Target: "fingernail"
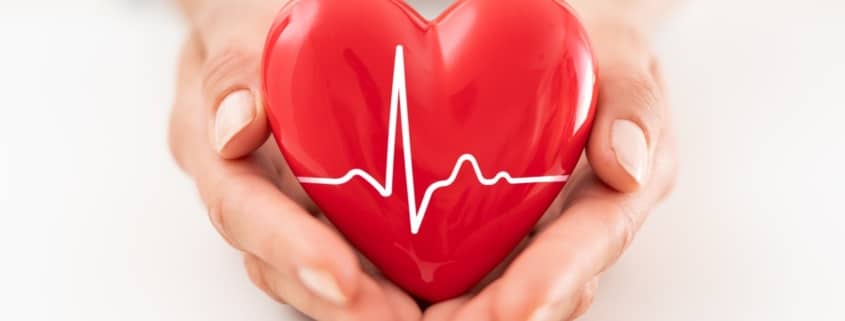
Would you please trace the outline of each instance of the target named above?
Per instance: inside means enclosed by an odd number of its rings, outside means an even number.
[[[236,135],[248,125],[256,116],[255,101],[253,94],[247,90],[238,90],[227,95],[221,102],[216,113],[215,124],[215,146],[218,152],[222,150],[231,140]]]
[[[303,267],[298,269],[297,273],[303,285],[313,293],[325,300],[338,305],[344,305],[347,301],[347,299],[340,289],[334,277],[326,271],[322,270]]]
[[[648,163],[648,148],[646,138],[644,132],[638,125],[631,121],[627,120],[617,120],[613,122],[611,132],[611,144],[616,156],[618,162],[627,173],[639,183],[642,183]]]

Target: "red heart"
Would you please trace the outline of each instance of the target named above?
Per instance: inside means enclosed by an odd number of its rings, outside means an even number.
[[[300,0],[282,10],[268,37],[263,71],[269,120],[281,151],[305,189],[335,226],[392,281],[419,297],[433,301],[455,297],[470,288],[505,258],[528,232],[557,195],[580,156],[592,123],[596,93],[596,71],[584,30],[566,6],[555,0],[461,0],[430,23],[400,0]]]

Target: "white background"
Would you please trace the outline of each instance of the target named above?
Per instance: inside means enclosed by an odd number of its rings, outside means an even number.
[[[253,288],[243,273],[240,258],[214,233],[190,181],[175,168],[166,150],[166,129],[176,54],[185,31],[178,17],[162,5],[145,1],[0,1],[0,320],[296,320],[290,309],[276,305]],[[845,180],[845,40],[845,5],[840,1],[688,1],[660,33],[655,47],[662,56],[671,89],[675,123],[682,142],[682,170],[675,194],[652,215],[628,254],[603,278],[595,305],[585,320],[845,320],[843,309],[845,224],[842,185]]]

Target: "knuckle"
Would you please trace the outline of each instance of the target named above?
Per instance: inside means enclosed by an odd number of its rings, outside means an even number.
[[[631,244],[635,236],[640,221],[644,213],[637,210],[628,203],[629,202],[610,202],[616,207],[615,211],[610,211],[616,215],[608,216],[605,221],[606,227],[609,233],[612,248],[618,249],[614,256],[618,258]]]
[[[229,239],[226,232],[220,223],[221,219],[221,211],[216,207],[210,207],[208,210],[208,215],[211,222],[215,229],[217,230],[218,234],[222,236],[225,241],[234,247],[234,245]]]
[[[667,160],[668,164],[667,179],[663,190],[660,196],[660,200],[662,200],[669,196],[675,189],[678,183],[677,174],[679,170],[679,166],[677,161],[675,160],[675,156],[671,156],[669,160]]]
[[[663,113],[661,92],[654,77],[647,71],[625,72],[614,81],[612,94],[618,97],[624,97],[624,101],[618,100],[620,98],[614,98],[618,103],[628,105],[619,107],[627,110],[631,117],[639,122],[651,139],[659,137],[661,127],[665,120],[666,115]]]
[[[251,189],[250,184],[246,184],[239,174],[221,177],[216,183],[209,201],[207,203],[210,218],[219,232],[233,247],[240,248],[238,244],[230,237],[233,233],[232,228],[232,221],[236,220],[238,213],[235,209],[245,204],[245,197],[251,194]]]
[[[264,277],[260,262],[259,263],[258,259],[249,254],[244,254],[244,266],[248,276],[251,282],[256,286],[264,290],[268,289],[267,283]]]
[[[586,313],[592,304],[594,300],[597,286],[597,277],[587,283],[581,293],[579,301],[575,309],[568,320],[575,320]]]
[[[257,74],[259,69],[258,54],[244,46],[233,44],[229,45],[218,54],[211,57],[206,61],[203,72],[202,89],[207,99],[211,99],[215,102],[221,99],[225,94],[237,88],[232,88],[240,81],[245,80],[246,75],[252,75]]]
[[[574,213],[580,213],[587,216],[580,221],[586,224],[581,227],[587,233],[594,236],[598,246],[602,249],[602,253],[607,253],[607,262],[604,268],[620,257],[633,241],[641,223],[645,218],[647,211],[637,209],[627,197],[608,199],[597,192],[581,195],[582,199],[572,207]],[[557,231],[560,239],[565,239],[567,232],[561,229]]]
[[[660,163],[660,167],[663,172],[665,177],[662,191],[659,196],[659,199],[662,200],[669,196],[675,188],[678,182],[678,173],[680,169],[680,163],[678,157],[676,142],[674,136],[670,134],[664,140],[663,150],[659,154],[658,160]]]
[[[192,157],[190,150],[191,143],[188,138],[192,133],[193,126],[189,122],[189,111],[183,108],[184,101],[178,96],[170,112],[167,131],[167,144],[169,153],[172,158],[180,169],[190,174],[190,160]]]
[[[659,100],[659,94],[656,83],[650,73],[642,71],[638,72],[632,72],[623,79],[626,93],[633,104],[640,107],[639,108],[653,111],[658,106]]]
[[[291,255],[292,253],[286,245],[287,240],[285,239],[286,235],[279,233],[265,233],[260,239],[256,241],[255,248],[255,253],[261,257],[272,266],[278,266],[287,260],[281,255]]]
[[[238,189],[241,188],[238,180],[230,177],[225,177],[218,180],[216,190],[221,192],[216,193],[209,207],[210,211],[217,214],[219,217],[220,226],[225,228],[227,225],[226,215],[231,215],[229,209],[235,206],[234,204],[238,203],[239,193]]]
[[[195,75],[198,71],[200,60],[199,56],[200,46],[198,43],[196,32],[193,32],[187,39],[184,44],[180,55],[178,76],[176,87],[175,96],[171,104],[168,126],[168,132],[167,141],[170,153],[180,168],[187,171],[186,157],[187,159],[189,154],[185,151],[189,146],[187,137],[192,134],[191,130],[193,127],[191,114],[193,105],[190,97],[194,97],[194,93]]]
[[[285,303],[275,291],[265,274],[271,273],[262,267],[263,263],[256,257],[250,254],[244,254],[244,264],[248,277],[252,283],[270,297],[278,302],[283,304]]]
[[[650,54],[649,58],[649,71],[654,80],[657,87],[661,92],[665,91],[666,85],[665,79],[663,77],[663,68],[662,63],[658,60],[656,56]]]

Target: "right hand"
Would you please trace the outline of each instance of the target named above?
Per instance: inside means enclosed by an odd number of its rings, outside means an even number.
[[[210,220],[226,241],[244,253],[246,269],[253,283],[277,301],[289,304],[315,320],[420,320],[421,311],[412,298],[386,280],[369,274],[362,268],[357,254],[332,226],[320,221],[320,214],[296,181],[269,134],[263,103],[259,74],[264,38],[273,18],[284,2],[257,0],[243,1],[208,1],[216,5],[200,8],[191,14],[192,32],[185,43],[180,61],[178,81],[170,125],[170,143],[173,156],[181,167],[194,179],[202,199],[209,209]]]

